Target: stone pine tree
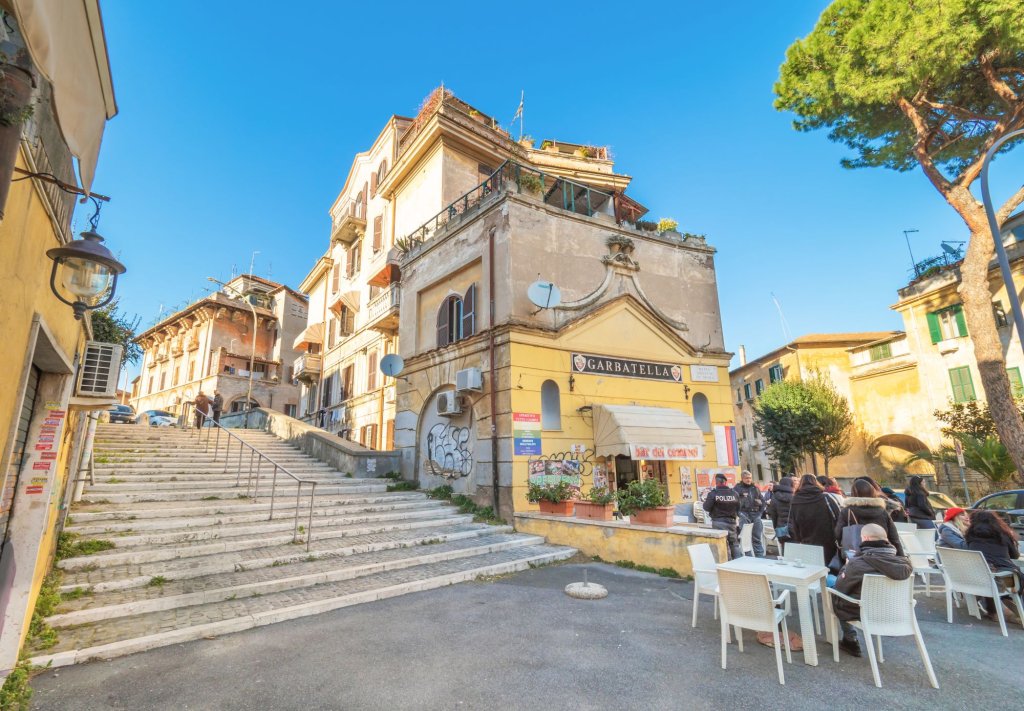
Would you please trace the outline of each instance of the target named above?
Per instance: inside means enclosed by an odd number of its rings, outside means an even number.
[[[760,395],[754,407],[754,427],[756,432],[765,438],[769,454],[778,464],[784,475],[796,471],[806,454],[813,451],[820,432],[820,420],[813,394],[802,382],[782,380],[771,385]]]
[[[1013,400],[992,308],[988,274],[994,248],[983,205],[970,191],[980,173],[985,152],[998,138],[1024,126],[1024,7],[1019,0],[836,0],[824,11],[812,33],[790,46],[775,87],[777,109],[795,113],[797,130],[826,129],[831,140],[847,145],[855,155],[843,161],[845,167],[883,167],[905,172],[919,167],[934,187],[963,220],[970,234],[959,288],[984,390],[998,433],[1020,471],[1024,471],[1024,422]],[[1005,221],[1024,200],[1024,185],[996,209],[999,222]],[[1007,151],[1019,142],[1011,141],[1003,146]]]
[[[813,405],[818,417],[818,432],[811,449],[813,453],[821,456],[824,464],[824,473],[828,476],[830,462],[835,458],[847,454],[851,448],[854,425],[854,419],[846,397],[837,391],[829,378],[822,373],[816,373],[803,384],[811,391]]]

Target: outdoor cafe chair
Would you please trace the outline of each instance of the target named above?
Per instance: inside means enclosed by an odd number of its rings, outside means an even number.
[[[1011,571],[992,572],[980,551],[962,550],[942,547],[940,554],[940,568],[945,580],[947,608],[947,622],[953,624],[953,593],[960,593],[966,596],[991,598],[995,603],[996,612],[1002,635],[1007,638],[1008,633],[1001,602],[1002,597],[1009,597],[1015,604],[1018,616],[1024,625],[1024,603],[1015,577]],[[999,589],[998,580],[1007,577],[1012,584],[1011,588]],[[968,602],[968,609],[972,611],[980,618],[976,601]]]
[[[774,599],[767,575],[719,569],[718,573],[722,611],[721,626],[722,669],[727,669],[727,653],[730,626],[735,628],[739,651],[743,652],[743,629],[772,633],[780,685],[785,683],[781,652],[781,644],[785,646],[787,662],[792,664],[792,655],[786,618],[789,606],[789,590],[784,590]]]
[[[859,600],[829,588],[827,593],[860,607],[860,619],[849,623],[863,632],[876,688],[882,686],[878,667],[878,662],[884,662],[881,637],[885,636],[894,637],[913,636],[932,687],[938,689],[939,685],[936,677],[916,619],[913,576],[899,582],[880,575],[869,574],[864,576]],[[839,662],[839,643],[838,618],[833,614],[829,622],[832,626],[833,652],[834,661]],[[875,649],[875,637],[877,637],[877,660]]]
[[[915,532],[919,530],[916,523],[908,522],[894,522],[895,527],[897,531],[901,533],[906,532]]]
[[[941,571],[933,562],[937,554],[933,543],[930,551],[923,546],[919,537],[916,533],[900,532],[899,536],[906,555],[912,563],[914,576],[920,576],[924,582],[926,595],[930,597],[931,591],[931,576],[937,574],[942,575]]]
[[[782,556],[784,560],[799,561],[807,565],[820,567],[825,565],[824,556],[824,548],[820,546],[790,542],[785,544]],[[822,593],[820,583],[813,583],[809,588],[812,613],[816,633],[820,634],[822,629],[819,621],[818,598]]]
[[[718,619],[719,595],[719,588],[717,563],[710,545],[705,543],[687,546],[694,576],[693,608],[692,613],[692,627],[696,627],[699,599],[701,594],[710,595],[714,602],[714,619]]]
[[[752,539],[753,524],[749,523],[742,524],[740,531],[740,539],[741,553],[744,555],[754,555]]]

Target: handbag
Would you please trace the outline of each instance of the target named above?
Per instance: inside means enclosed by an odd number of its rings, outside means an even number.
[[[828,566],[833,573],[837,574],[848,560],[847,555],[847,551],[853,551],[855,555],[860,553],[862,527],[864,526],[856,522],[856,517],[851,510],[847,509],[847,522],[842,531],[842,538],[839,549],[829,562]],[[854,524],[849,524],[850,517],[853,518]]]

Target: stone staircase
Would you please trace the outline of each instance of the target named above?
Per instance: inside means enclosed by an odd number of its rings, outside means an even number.
[[[83,501],[73,506],[66,530],[80,541],[100,540],[114,544],[108,550],[61,560],[63,601],[47,622],[59,634],[56,646],[34,652],[33,663],[58,666],[119,656],[156,647],[237,631],[407,593],[520,570],[570,558],[574,549],[546,545],[541,537],[515,534],[510,527],[474,523],[471,516],[419,492],[387,492],[387,479],[351,479],[270,434],[248,430],[231,430],[298,477],[317,481],[310,542],[305,541],[310,502],[308,484],[298,499],[299,539],[295,539],[296,484],[279,473],[273,517],[270,521],[272,467],[260,467],[258,495],[247,497],[248,455],[244,456],[242,476],[202,446],[194,432],[134,425],[100,425],[97,430],[95,484],[87,485]],[[256,494],[255,469],[250,494]]]

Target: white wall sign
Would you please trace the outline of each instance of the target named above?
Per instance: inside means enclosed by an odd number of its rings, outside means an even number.
[[[690,365],[690,376],[692,381],[697,382],[710,382],[717,383],[719,380],[718,367],[711,365]]]

